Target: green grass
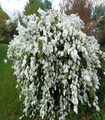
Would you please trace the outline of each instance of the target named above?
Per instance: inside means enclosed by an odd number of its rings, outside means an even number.
[[[23,108],[22,101],[19,101],[19,91],[20,90],[16,89],[16,78],[13,74],[13,70],[14,71],[11,67],[12,65],[12,61],[8,61],[8,63],[6,64],[4,63],[4,59],[8,58],[7,57],[6,55],[8,46],[5,44],[0,44],[0,120],[18,120],[19,117],[23,114],[22,111]],[[98,112],[94,109],[86,108],[83,106],[80,106],[80,113],[77,115],[76,115],[73,113],[72,112],[71,119],[72,120],[80,120],[80,115],[81,117],[82,115],[82,119],[81,120],[105,120],[105,76],[102,76],[100,89],[98,93],[100,106],[101,110],[102,111]],[[105,63],[103,60],[102,63],[102,68],[105,69]],[[30,119],[25,117],[23,120],[30,120]],[[102,50],[105,51],[105,46],[104,47],[103,45]],[[86,109],[86,112],[84,112],[85,110]]]
[[[7,48],[8,48],[6,44],[0,44],[0,120],[18,120],[18,118],[22,115],[22,111],[23,107],[22,102],[20,102],[18,98],[19,98],[19,92],[16,88],[16,78],[13,74],[13,69],[11,68],[12,64],[12,61],[8,61],[8,63],[6,64],[4,63],[4,59],[8,58],[7,57],[6,52],[7,54]],[[29,118],[24,118],[24,120],[29,120]]]

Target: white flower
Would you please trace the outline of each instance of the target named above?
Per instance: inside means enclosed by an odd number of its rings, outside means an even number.
[[[77,115],[78,111],[77,106],[74,106],[74,111]]]
[[[25,24],[27,24],[27,19],[26,18],[22,18],[22,22]]]
[[[88,74],[84,76],[84,79],[88,81],[89,83],[91,80],[91,79],[89,75]]]
[[[18,88],[18,85],[16,85],[16,88]]]
[[[8,62],[5,58],[4,61],[5,64]]]
[[[52,10],[46,12],[40,9],[38,11],[41,17],[37,17],[35,14],[28,16],[22,16],[22,21],[24,25],[20,23],[17,28],[19,35],[15,36],[13,40],[9,44],[7,54],[8,58],[13,61],[13,67],[15,71],[14,73],[17,78],[17,85],[21,89],[19,99],[22,95],[24,99],[24,108],[23,112],[26,117],[30,112],[30,118],[34,118],[38,111],[40,113],[40,117],[44,118],[46,115],[49,120],[55,119],[56,113],[59,117],[58,120],[64,120],[71,110],[72,106],[75,113],[78,114],[78,104],[88,103],[89,107],[94,106],[99,112],[98,102],[98,98],[96,95],[97,90],[100,84],[99,82],[98,69],[101,69],[101,63],[99,57],[105,59],[105,53],[101,51],[96,39],[94,37],[90,37],[83,33],[81,30],[84,24],[81,20],[77,15],[71,14],[69,17],[64,14],[58,13]],[[90,99],[90,91],[93,91],[96,97],[92,96],[95,99]],[[7,64],[7,59],[3,61]],[[55,104],[56,100],[59,104]],[[55,109],[57,110],[55,115]]]
[[[11,20],[7,20],[6,23],[6,25],[9,25],[11,22]]]
[[[99,111],[100,111],[100,109],[97,105],[96,107],[96,110]]]
[[[46,12],[39,8],[38,11],[41,15],[45,15],[46,13]]]

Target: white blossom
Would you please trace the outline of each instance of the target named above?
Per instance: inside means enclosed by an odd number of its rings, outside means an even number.
[[[4,61],[4,63],[7,63],[8,62],[5,58]]]
[[[100,50],[100,47],[95,38],[88,36],[80,30],[85,26],[83,22],[78,15],[71,14],[69,17],[64,14],[58,13],[56,11],[50,10],[46,12],[40,9],[38,11],[41,17],[37,17],[35,14],[28,16],[22,16],[22,21],[24,24],[20,24],[17,28],[19,35],[15,36],[13,40],[9,44],[7,54],[9,59],[13,60],[13,64],[14,72],[17,78],[17,87],[21,88],[19,99],[23,96],[24,100],[24,108],[23,112],[25,116],[30,116],[28,117],[33,118],[39,113],[42,119],[47,116],[49,120],[55,119],[55,116],[58,115],[58,120],[64,120],[70,113],[72,108],[75,113],[78,114],[78,104],[82,104],[87,103],[89,107],[94,106],[99,112],[98,102],[98,98],[96,92],[100,85],[98,73],[98,69],[101,69],[101,64],[99,56],[105,60],[105,53]],[[90,92],[94,93],[93,98],[94,99],[90,99],[92,94]],[[8,62],[5,59],[4,62]]]

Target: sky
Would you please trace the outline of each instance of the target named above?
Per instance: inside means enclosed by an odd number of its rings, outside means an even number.
[[[4,11],[11,17],[13,16],[15,10],[16,11],[22,12],[24,9],[24,7],[28,1],[29,0],[0,0],[0,3]],[[54,9],[59,9],[59,4],[60,0],[49,0],[52,1],[52,5]]]
[[[8,15],[12,17],[14,13],[14,11],[17,11],[22,12],[24,9],[24,7],[28,1],[29,0],[0,0],[0,3],[3,9]],[[62,0],[49,0],[53,2],[52,3],[53,8],[59,10],[59,2]],[[95,4],[93,5],[98,4],[104,2],[105,2],[105,0],[92,0],[95,1]]]
[[[0,2],[1,6],[6,13],[10,16],[12,17],[14,13],[14,11],[18,11],[17,10],[20,12],[22,12],[24,10],[24,6],[25,6],[28,0],[0,0]]]

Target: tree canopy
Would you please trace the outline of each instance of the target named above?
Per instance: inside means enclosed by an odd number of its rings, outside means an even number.
[[[7,19],[9,19],[9,17],[6,12],[5,13],[0,5],[0,41],[3,41],[8,38],[9,40],[10,37],[8,32],[10,29],[10,27],[5,24]]]
[[[96,20],[100,18],[100,17],[105,15],[105,6],[103,6],[102,4],[97,6],[93,9],[93,19]]]
[[[26,15],[34,14],[34,12],[37,16],[38,14],[37,10],[40,8],[44,10],[52,9],[51,8],[52,4],[51,3],[49,0],[44,0],[44,2],[41,1],[43,0],[29,0],[29,1],[25,7],[24,12],[25,16]]]
[[[95,26],[99,29],[99,33],[100,43],[104,45],[105,43],[105,16],[101,18],[97,24],[97,26]]]

